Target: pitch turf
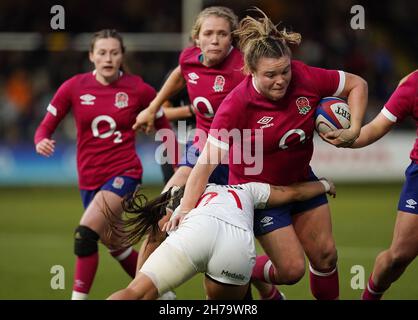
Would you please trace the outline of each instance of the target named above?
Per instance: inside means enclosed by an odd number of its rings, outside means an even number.
[[[0,299],[68,299],[71,294],[73,266],[74,262],[72,233],[78,222],[82,212],[82,206],[76,187],[67,188],[59,187],[48,188],[42,187],[29,187],[25,188],[0,188]],[[358,299],[362,290],[353,290],[350,285],[353,275],[350,269],[356,265],[364,267],[366,279],[370,272],[377,253],[388,246],[391,241],[400,184],[346,185],[338,184],[338,197],[330,200],[332,211],[334,233],[338,249],[341,299]],[[114,291],[127,285],[130,280],[117,263],[101,245],[99,269],[90,295],[90,299],[104,299]],[[418,299],[418,261],[414,261],[401,278],[393,285],[385,296],[386,299]],[[196,277],[176,290],[179,299],[204,299],[202,284],[202,275]],[[281,287],[289,299],[312,299],[309,289],[308,275],[303,278],[297,285]],[[51,268],[55,265],[63,266],[65,271],[65,289],[51,289]],[[151,196],[159,193],[160,187],[145,188],[145,193]]]

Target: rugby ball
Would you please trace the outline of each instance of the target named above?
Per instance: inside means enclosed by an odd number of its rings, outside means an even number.
[[[347,103],[343,99],[335,97],[325,97],[319,101],[318,105],[315,112],[315,128],[318,133],[325,133],[339,129],[348,129],[350,126],[350,119],[351,115],[349,107]]]

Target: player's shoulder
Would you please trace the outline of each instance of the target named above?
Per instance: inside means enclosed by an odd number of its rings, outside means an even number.
[[[244,62],[243,56],[242,52],[238,49],[234,47],[233,47],[229,55],[230,56],[232,61],[236,64],[243,64]]]
[[[135,89],[140,89],[138,90],[145,89],[150,89],[154,90],[154,88],[148,83],[139,75],[127,73],[124,73],[120,79],[123,85],[126,85]]]
[[[61,85],[59,90],[60,94],[66,93],[70,94],[75,91],[79,88],[83,87],[87,82],[91,81],[92,76],[92,72],[85,72],[87,73],[82,73],[76,74],[72,76],[68,79],[64,81]]]
[[[198,58],[201,53],[201,49],[195,46],[190,46],[183,49],[180,55],[180,59],[179,60],[181,64],[183,64],[189,62],[198,61]]]
[[[414,88],[418,89],[418,85],[417,87],[418,81],[418,70],[415,70],[406,76],[402,79],[400,81],[398,86],[407,85],[408,85]]]

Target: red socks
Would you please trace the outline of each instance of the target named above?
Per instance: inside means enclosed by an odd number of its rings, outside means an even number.
[[[339,298],[339,288],[338,271],[336,266],[332,271],[324,272],[320,272],[314,269],[309,264],[310,274],[310,283],[311,291],[314,297],[319,300],[335,300]]]
[[[117,260],[118,260],[121,265],[126,272],[133,278],[135,278],[136,273],[136,269],[138,256],[138,252],[132,249],[134,248],[130,247],[128,248],[112,251],[110,251],[111,255]]]
[[[97,252],[89,256],[79,257],[77,255],[76,262],[73,290],[80,293],[88,294],[92,285],[97,269],[98,265],[99,257]]]
[[[255,265],[253,269],[251,278],[257,280],[264,282],[271,283],[275,284],[275,277],[274,275],[275,269],[272,263],[267,255],[262,255],[264,256],[257,256]]]
[[[368,281],[368,283],[362,294],[361,299],[364,300],[380,300],[382,297],[384,292],[378,292],[378,290],[376,290],[376,287],[372,280],[372,275],[370,275],[370,277]]]

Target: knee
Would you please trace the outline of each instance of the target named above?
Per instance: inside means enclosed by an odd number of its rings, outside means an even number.
[[[299,260],[289,261],[282,266],[281,268],[277,269],[277,274],[282,278],[280,282],[283,284],[290,285],[296,284],[298,282],[302,279],[305,273],[305,260],[303,259]]]
[[[319,271],[324,270],[329,270],[335,268],[337,264],[338,257],[337,252],[334,241],[329,241],[320,248],[314,255],[310,260],[310,262],[313,268]]]
[[[86,226],[79,225],[75,230],[74,237],[74,253],[78,256],[82,257],[85,256],[89,256],[97,252],[98,252],[98,245],[99,235],[93,230]]]

